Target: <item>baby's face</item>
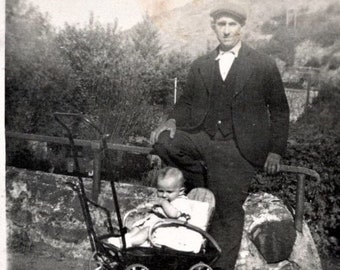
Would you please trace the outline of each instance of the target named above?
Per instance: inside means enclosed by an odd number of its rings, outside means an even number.
[[[180,185],[179,181],[175,179],[172,177],[166,177],[163,179],[158,179],[157,182],[157,197],[165,199],[171,202],[172,201],[180,195],[182,195],[184,190]]]

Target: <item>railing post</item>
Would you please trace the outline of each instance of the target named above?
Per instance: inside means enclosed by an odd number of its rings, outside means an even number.
[[[295,222],[295,227],[297,231],[302,232],[303,218],[304,211],[305,191],[305,175],[303,174],[299,174],[298,177],[297,189],[296,196],[296,203]]]
[[[285,172],[297,173],[298,174],[298,178],[296,194],[296,206],[294,222],[295,224],[295,229],[300,232],[302,232],[303,222],[304,207],[305,195],[305,179],[306,175],[310,176],[315,178],[317,183],[321,182],[320,176],[316,171],[302,167],[291,166],[285,165],[281,165],[280,167],[280,171]]]
[[[311,82],[312,76],[311,78],[311,73],[308,73],[307,87],[306,92],[307,90],[306,97],[305,109],[305,113],[306,112],[310,104],[309,105],[310,96],[311,86]]]
[[[94,153],[93,170],[93,174],[92,193],[92,199],[94,202],[98,202],[98,198],[100,193],[101,183],[101,153],[100,149],[92,148]]]

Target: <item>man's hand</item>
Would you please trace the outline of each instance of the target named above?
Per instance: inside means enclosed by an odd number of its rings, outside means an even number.
[[[274,174],[280,171],[280,166],[281,156],[278,154],[270,152],[267,157],[264,167],[265,172],[269,174]]]
[[[175,119],[170,119],[168,120],[153,131],[151,132],[150,141],[150,142],[152,145],[156,143],[160,134],[164,131],[170,130],[170,137],[171,139],[174,138],[176,130],[176,123]]]

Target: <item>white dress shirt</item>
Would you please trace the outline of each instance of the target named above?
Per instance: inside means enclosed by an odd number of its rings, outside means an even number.
[[[238,42],[232,49],[228,51],[224,51],[220,50],[218,56],[214,59],[217,61],[219,61],[219,68],[221,76],[223,81],[225,81],[226,78],[234,61],[238,56],[239,51],[241,47],[241,42]]]

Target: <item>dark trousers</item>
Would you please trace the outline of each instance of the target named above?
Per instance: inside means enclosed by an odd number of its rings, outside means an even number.
[[[154,146],[154,153],[160,156],[160,157],[166,165],[177,167],[181,169],[187,181],[188,189],[192,188],[196,186],[205,186],[213,192],[216,198],[216,208],[214,217],[210,228],[211,234],[219,244],[222,250],[221,256],[215,266],[229,270],[234,269],[238,254],[242,237],[244,218],[243,203],[247,197],[251,179],[254,173],[254,169],[250,163],[242,157],[233,139],[225,140],[212,140],[206,132],[188,133],[177,129],[174,139],[169,139],[169,132],[163,132],[159,137],[158,141]],[[206,166],[207,175],[204,174],[205,170],[203,164]]]

